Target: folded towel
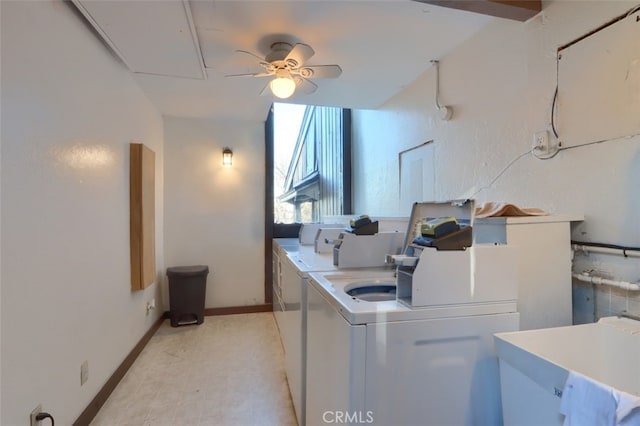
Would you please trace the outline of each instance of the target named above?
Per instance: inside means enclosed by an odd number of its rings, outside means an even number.
[[[548,213],[538,208],[520,208],[513,204],[501,202],[488,202],[483,205],[476,208],[475,211],[475,217],[479,218],[488,217],[515,216],[539,216],[548,215]]]
[[[617,402],[612,388],[602,384],[583,375],[575,372],[570,372],[564,388],[561,402],[560,413],[565,416],[564,426],[585,426],[589,425],[600,426],[614,426],[616,423],[616,412]]]
[[[617,402],[616,417],[616,426],[636,426],[640,425],[640,396],[633,395],[620,391],[615,391],[614,396]]]

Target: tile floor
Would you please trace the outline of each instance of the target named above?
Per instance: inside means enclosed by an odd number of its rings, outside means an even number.
[[[297,425],[285,376],[283,354],[275,321],[271,313],[205,317],[204,323],[198,326],[171,327],[167,319],[158,330],[92,422],[91,426],[187,426],[210,425],[249,426],[253,425],[276,426]]]

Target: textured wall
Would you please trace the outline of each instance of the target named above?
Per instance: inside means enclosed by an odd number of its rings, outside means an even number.
[[[55,416],[57,424],[70,425],[84,409],[121,362],[158,317],[159,311],[146,317],[146,303],[159,295],[157,284],[135,293],[130,290],[129,231],[129,142],[143,142],[156,152],[156,248],[159,277],[163,268],[162,231],[162,178],[163,136],[162,119],[120,63],[116,61],[73,12],[72,5],[61,2],[5,2],[1,3],[2,73],[2,272],[2,364],[2,410],[0,423],[7,425],[27,425],[29,413],[39,404]],[[80,386],[80,365],[88,359],[89,380]]]
[[[587,219],[573,230],[576,239],[640,246],[640,194],[637,189],[640,181],[640,138],[622,139],[603,144],[560,152],[554,159],[543,161],[528,155],[523,156],[492,185],[492,181],[512,160],[531,149],[533,132],[550,128],[551,103],[556,84],[556,49],[630,9],[634,2],[547,2],[542,13],[525,24],[497,19],[446,57],[441,58],[441,103],[454,107],[453,119],[447,123],[438,119],[434,105],[435,74],[433,68],[377,111],[354,111],[354,190],[356,211],[390,215],[408,215],[410,212],[398,211],[398,175],[397,152],[431,139],[435,140],[435,193],[438,200],[474,196],[479,201],[508,201],[527,207],[539,207],[556,214],[583,214]],[[601,273],[633,281],[640,277],[640,266],[637,261],[592,255],[576,258],[575,270],[596,269]],[[624,292],[604,290],[599,300],[601,314],[615,313],[624,307],[636,312],[640,311],[640,297]]]
[[[264,304],[264,147],[264,123],[227,120],[212,120],[165,117],[165,232],[165,258],[167,266],[204,264],[209,266],[205,308]],[[233,167],[222,167],[222,149],[227,146],[233,150]]]

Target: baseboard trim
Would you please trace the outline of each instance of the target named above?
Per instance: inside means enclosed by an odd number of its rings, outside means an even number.
[[[223,315],[242,314],[251,313],[272,312],[273,310],[272,304],[260,304],[262,305],[239,306],[229,307],[211,308],[207,308],[203,311],[205,316],[216,316]]]
[[[76,420],[72,426],[85,426],[90,424],[113,391],[142,351],[155,332],[159,329],[166,317],[166,314],[160,317],[150,328],[131,351],[107,381],[94,398]]]
[[[74,426],[85,426],[90,424],[113,391],[142,351],[151,338],[160,327],[165,319],[169,318],[169,312],[167,311],[154,323],[127,356],[89,404],[72,425]],[[272,312],[273,308],[271,304],[263,304],[259,305],[211,308],[204,309],[204,316],[213,316],[239,314],[268,312]]]

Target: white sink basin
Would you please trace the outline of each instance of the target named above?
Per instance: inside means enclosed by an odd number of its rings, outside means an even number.
[[[562,391],[570,371],[574,371],[621,391],[640,396],[640,322],[625,318],[607,317],[594,324],[495,334],[495,342],[500,364],[500,370],[504,421],[504,425],[562,425],[564,418],[559,412]]]

